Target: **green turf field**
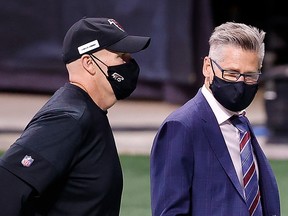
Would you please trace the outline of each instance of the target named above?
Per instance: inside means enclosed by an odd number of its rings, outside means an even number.
[[[273,169],[277,179],[280,194],[281,208],[281,215],[284,216],[288,216],[288,174],[288,160],[272,160],[271,163]]]

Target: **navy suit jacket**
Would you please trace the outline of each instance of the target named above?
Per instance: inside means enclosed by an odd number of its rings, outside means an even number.
[[[244,199],[242,186],[239,181],[221,131],[215,116],[206,100],[200,90],[199,90],[196,96],[170,115],[162,124],[154,140],[151,152],[151,198],[152,216],[159,216],[193,215],[197,216],[249,216],[248,209]],[[268,216],[280,216],[280,207],[279,194],[276,180],[268,160],[265,156],[258,143],[252,131],[252,143],[257,160],[259,171],[259,182],[260,186],[263,215]]]

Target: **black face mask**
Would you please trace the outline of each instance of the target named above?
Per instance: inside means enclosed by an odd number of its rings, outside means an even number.
[[[124,99],[131,95],[131,94],[136,88],[140,69],[137,63],[134,59],[131,59],[130,61],[120,65],[112,66],[108,66],[103,62],[99,59],[93,55],[91,55],[93,60],[102,72],[106,77],[112,88],[116,98],[118,100]],[[94,58],[101,62],[103,64],[108,68],[108,77],[101,68],[94,59]]]
[[[137,63],[134,59],[132,59],[128,62],[120,65],[114,66],[109,66],[108,69],[107,73],[108,73],[107,79],[109,82],[112,88],[117,100],[125,99],[126,98],[131,95],[131,94],[136,88],[140,69]]]
[[[233,111],[240,111],[248,107],[253,100],[257,92],[258,88],[258,84],[255,84],[249,85],[244,82],[230,82],[223,80],[216,76],[215,75],[213,81],[210,87],[210,88],[214,96],[219,103],[227,109]]]

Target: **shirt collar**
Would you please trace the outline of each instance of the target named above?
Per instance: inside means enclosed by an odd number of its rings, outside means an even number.
[[[211,108],[216,118],[219,125],[223,124],[226,121],[232,116],[234,115],[238,115],[244,111],[238,112],[234,112],[227,109],[220,104],[215,98],[211,92],[207,89],[205,85],[203,85],[201,89],[202,94],[203,94]]]

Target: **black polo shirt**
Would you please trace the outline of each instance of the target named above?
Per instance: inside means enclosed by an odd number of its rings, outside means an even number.
[[[97,216],[119,216],[119,210],[123,184],[121,167],[111,128],[107,116],[107,112],[100,109],[92,100],[86,92],[76,86],[67,83],[64,87],[60,88],[42,108],[38,112],[29,123],[20,137],[7,151],[0,160],[0,165],[7,170],[29,185],[37,192],[29,202],[38,214],[42,215]],[[13,205],[13,203],[7,203],[7,205]],[[6,190],[1,187],[0,190]]]

